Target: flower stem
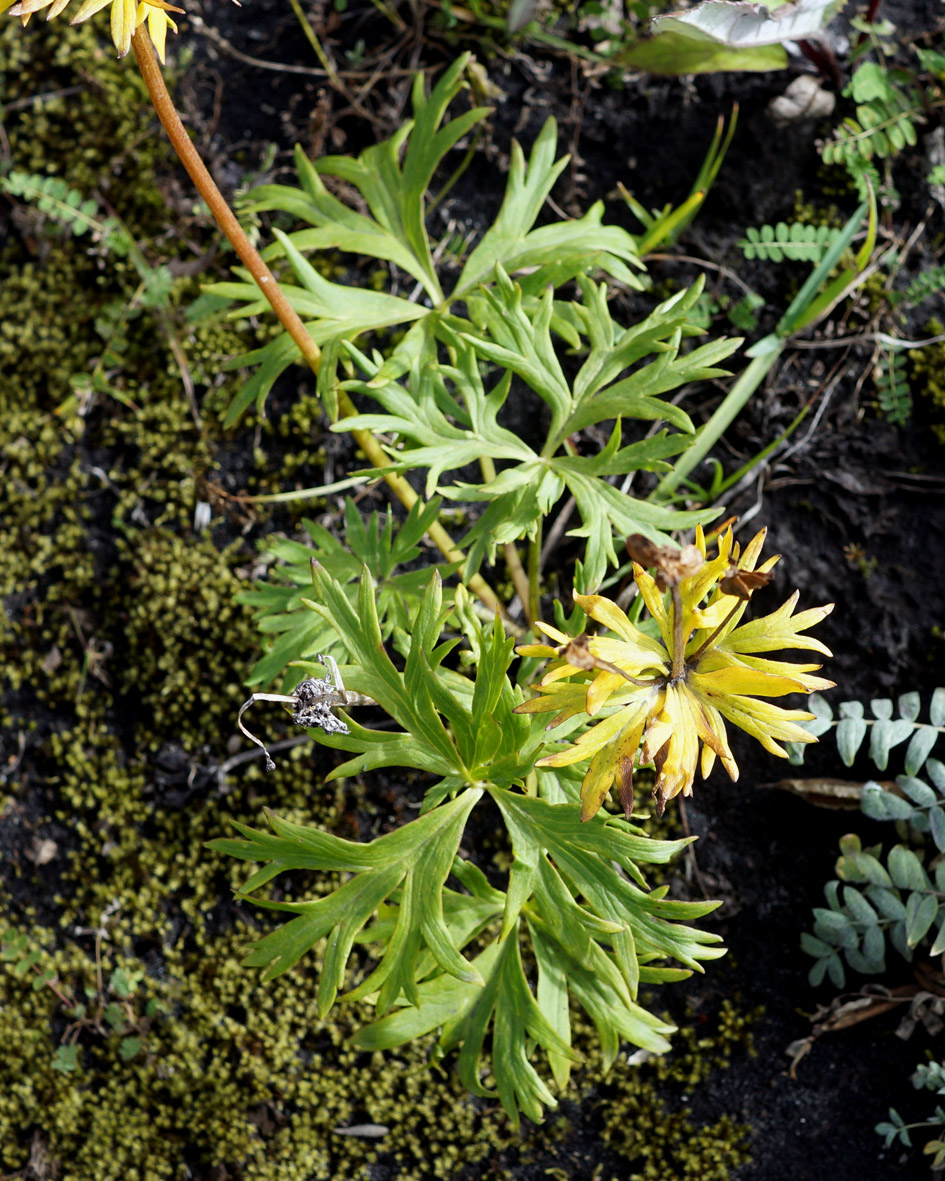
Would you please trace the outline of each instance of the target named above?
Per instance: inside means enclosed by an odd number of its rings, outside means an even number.
[[[685,641],[683,633],[684,624],[681,593],[678,584],[673,584],[671,590],[673,613],[673,645],[670,684],[675,684],[684,678],[686,666],[685,657]]]
[[[318,373],[321,353],[271,271],[246,235],[189,137],[166,87],[146,30],[143,24],[132,35],[132,47],[156,112],[173,147],[216,222],[249,272],[313,372]],[[463,563],[466,557],[437,520],[428,529],[429,537],[449,562]],[[385,467],[390,461],[371,431],[357,430],[352,432],[355,441],[373,466]],[[475,574],[468,581],[467,586],[486,606],[507,618],[504,605],[481,575]],[[398,473],[388,473],[383,478],[395,495],[409,511],[420,498],[409,483]],[[339,391],[339,408],[344,418],[354,415],[357,409],[344,391]]]
[[[311,368],[317,373],[320,361],[320,350],[309,334],[270,270],[248,238],[210,174],[197,150],[188,136],[168,91],[151,46],[146,28],[143,24],[133,33],[132,44],[138,65],[157,114],[173,147],[216,222],[255,281]]]

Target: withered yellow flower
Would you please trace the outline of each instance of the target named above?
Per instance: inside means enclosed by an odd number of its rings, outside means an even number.
[[[753,735],[772,755],[787,756],[780,742],[810,742],[816,739],[797,723],[814,717],[805,710],[783,708],[759,699],[833,688],[833,682],[813,674],[821,665],[788,663],[763,654],[794,648],[832,655],[823,642],[802,633],[824,619],[834,604],[794,613],[797,592],[775,612],[747,623],[740,622],[752,594],[769,580],[777,555],[757,567],[766,531],[759,532],[741,553],[730,528],[719,537],[717,555],[709,560],[703,530],[697,530],[695,546],[659,548],[638,535],[627,541],[640,594],[660,633],[658,640],[642,632],[613,601],[598,595],[573,596],[588,616],[614,634],[570,638],[548,624],[537,625],[557,646],[538,644],[519,647],[519,654],[556,660],[538,686],[541,695],[518,706],[518,713],[554,713],[548,729],[582,713],[594,719],[607,707],[614,709],[572,744],[538,761],[539,766],[559,767],[591,760],[581,788],[581,819],[594,816],[615,783],[628,818],[633,805],[633,766],[654,762],[658,775],[654,791],[657,814],[662,814],[667,799],[691,793],[698,764],[705,779],[718,759],[734,782],[739,773],[727,739],[725,720]]]
[[[167,28],[177,31],[177,26],[168,14],[172,12],[179,13],[184,11],[162,0],[84,0],[70,22],[76,24],[83,22],[106,7],[111,7],[111,36],[120,58],[129,52],[133,32],[146,21],[148,34],[162,63],[164,63]],[[57,17],[69,6],[70,0],[0,0],[0,13],[9,8],[11,15],[19,16],[24,26],[35,12],[46,10],[47,21]]]

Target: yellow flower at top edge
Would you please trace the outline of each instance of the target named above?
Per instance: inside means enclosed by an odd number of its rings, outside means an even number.
[[[111,36],[120,58],[129,52],[133,32],[146,21],[149,36],[163,65],[165,59],[165,45],[168,27],[176,33],[177,26],[168,13],[182,13],[183,9],[178,8],[163,0],[85,0],[71,19],[72,24],[82,23],[106,7],[111,6]],[[59,16],[72,0],[0,0],[0,13],[8,9],[11,15],[19,16],[24,26],[34,13],[47,9],[46,20]]]
[[[658,773],[654,793],[658,815],[673,796],[691,794],[697,766],[705,779],[718,759],[734,782],[739,772],[727,741],[726,720],[754,736],[771,754],[787,756],[781,742],[810,742],[816,739],[798,723],[814,717],[805,710],[783,708],[759,699],[833,688],[834,682],[812,675],[821,665],[775,660],[764,654],[792,648],[832,654],[819,640],[801,634],[830,614],[833,604],[793,614],[797,593],[773,613],[746,623],[741,622],[751,595],[769,581],[777,555],[757,566],[766,531],[759,532],[741,553],[730,528],[718,538],[718,553],[710,559],[701,527],[692,547],[657,547],[639,534],[627,541],[640,594],[661,635],[658,641],[639,630],[616,604],[600,595],[574,595],[577,605],[613,635],[569,637],[544,623],[537,626],[558,646],[539,644],[520,647],[518,653],[555,660],[539,684],[540,695],[518,706],[517,713],[553,713],[549,729],[579,714],[596,718],[606,706],[613,710],[579,736],[574,743],[538,761],[539,766],[559,767],[591,760],[581,788],[581,819],[593,817],[615,783],[628,818],[633,804],[633,767],[653,762]]]

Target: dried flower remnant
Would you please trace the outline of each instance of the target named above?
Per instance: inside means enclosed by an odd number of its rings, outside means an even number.
[[[106,7],[111,6],[111,36],[120,58],[129,52],[133,32],[147,21],[148,34],[163,65],[165,58],[165,45],[168,27],[176,33],[178,27],[168,14],[172,12],[182,14],[184,10],[162,0],[85,0],[71,19],[71,24],[82,23]],[[45,10],[47,21],[57,17],[69,6],[72,0],[20,0],[16,4],[11,0],[0,0],[0,13],[9,8],[11,15],[19,16],[24,27],[33,14]]]
[[[806,710],[786,709],[758,699],[832,688],[832,681],[812,675],[821,665],[788,663],[759,654],[794,648],[832,654],[818,639],[802,634],[832,611],[833,604],[793,614],[797,592],[774,613],[747,623],[740,622],[752,594],[770,581],[776,555],[756,570],[766,531],[759,532],[741,553],[729,527],[720,537],[717,555],[709,559],[702,529],[697,530],[695,544],[681,548],[657,546],[639,534],[628,539],[627,548],[634,561],[634,577],[645,605],[660,631],[658,640],[641,631],[614,602],[599,595],[575,595],[575,601],[591,618],[614,634],[571,639],[550,625],[537,625],[556,643],[520,646],[519,654],[551,658],[555,661],[538,686],[541,694],[518,707],[518,713],[553,713],[548,729],[581,714],[595,719],[606,706],[617,707],[568,746],[540,760],[538,766],[558,767],[591,760],[581,788],[581,816],[585,821],[596,814],[614,784],[628,818],[633,807],[633,767],[653,762],[658,774],[654,792],[657,813],[662,815],[667,799],[690,794],[698,765],[705,779],[718,758],[734,782],[739,772],[727,741],[726,720],[754,736],[772,755],[787,756],[780,742],[810,742],[816,739],[797,723],[813,717]]]
[[[262,749],[265,755],[267,772],[275,769],[275,764],[265,744],[248,730],[241,720],[245,711],[257,701],[278,702],[292,707],[292,719],[296,724],[305,728],[320,728],[326,733],[349,734],[348,724],[333,713],[334,708],[378,704],[372,698],[345,688],[337,662],[329,655],[318,655],[313,658],[329,670],[330,676],[323,678],[309,678],[301,682],[292,694],[254,693],[240,708],[237,719],[237,726],[245,736]]]

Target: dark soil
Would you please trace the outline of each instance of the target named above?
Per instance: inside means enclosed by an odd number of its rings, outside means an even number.
[[[754,1029],[755,1055],[742,1058],[687,1100],[698,1124],[729,1114],[750,1127],[752,1162],[732,1174],[739,1181],[901,1181],[929,1174],[919,1151],[885,1150],[873,1129],[893,1105],[909,1120],[925,1118],[935,1104],[931,1096],[914,1092],[908,1078],[927,1050],[941,1051],[921,1029],[907,1042],[897,1038],[895,1013],[819,1039],[791,1077],[786,1047],[810,1031],[810,1013],[834,996],[830,988],[810,989],[799,939],[833,869],[839,836],[852,829],[891,844],[891,834],[851,812],[819,808],[773,785],[774,780],[801,773],[771,760],[747,741],[735,746],[742,777],[733,786],[716,774],[686,806],[701,881],[726,903],[713,918],[731,953],[661,1001],[682,1019],[686,1004],[696,1016],[732,997],[745,1012],[763,1007]],[[871,345],[791,350],[729,433],[718,456],[730,472],[780,434],[809,399],[813,410],[789,444],[728,499],[725,508],[746,522],[744,537],[766,523],[769,551],[785,555],[767,599],[773,604],[798,587],[802,607],[833,601],[837,608],[817,633],[835,652],[825,671],[839,683],[833,700],[868,699],[918,689],[925,705],[942,676],[945,620],[945,451],[929,429],[929,411],[919,400],[910,423],[894,428],[878,417],[868,377]],[[647,208],[682,199],[695,175],[719,115],[740,104],[738,132],[714,190],[679,250],[734,270],[767,299],[759,332],[776,320],[800,271],[745,264],[735,244],[747,226],[791,218],[796,193],[825,209],[835,200],[846,216],[856,201],[845,191],[823,196],[824,183],[844,184],[838,173],[825,178],[813,140],[823,130],[806,122],[775,129],[764,112],[768,100],[785,89],[786,75],[727,75],[690,80],[634,78],[618,89],[588,78],[577,64],[533,51],[481,55],[492,81],[505,91],[488,138],[441,213],[461,227],[482,227],[499,206],[511,134],[528,144],[549,114],[559,120],[560,144],[575,153],[555,198],[570,213],[610,194],[621,180]],[[386,70],[358,105],[327,87],[323,78],[257,69],[203,40],[178,87],[197,137],[225,188],[234,188],[276,148],[270,176],[286,179],[295,141],[309,150],[352,152],[393,129],[404,115],[409,68],[441,66],[455,50],[455,33],[408,27],[398,41],[377,10],[364,3],[332,18],[327,41],[338,61],[362,39]],[[238,10],[204,4],[204,14],[243,55],[306,66],[312,55],[283,6],[255,1]],[[557,1153],[520,1165],[503,1157],[513,1176],[538,1179],[552,1169],[577,1180],[628,1168],[600,1145],[595,1104],[563,1107],[570,1128]],[[886,231],[905,236],[927,209],[919,154],[906,153],[893,170],[903,201]],[[941,14],[938,3],[884,5],[905,36],[928,31]],[[868,764],[844,769],[831,742],[808,754],[805,774],[868,778]],[[175,751],[163,749],[163,807],[187,808],[194,777],[173,774]],[[242,488],[238,439],[217,455],[218,477],[232,492]],[[46,895],[15,899],[49,922],[61,876],[49,874]],[[681,282],[696,274],[688,262],[652,266],[654,282]],[[900,327],[903,337],[922,338],[933,310],[927,303]],[[706,388],[689,399],[693,416],[707,417],[722,395]],[[862,304],[833,326],[838,337],[854,336],[864,323]],[[26,759],[21,807],[41,812]],[[692,864],[681,868],[675,891],[699,896]],[[934,207],[923,242],[942,242],[943,211]],[[25,694],[17,704],[49,731],[57,727]],[[885,985],[910,982],[910,967],[893,959]],[[0,822],[3,862],[16,854],[16,833]],[[135,720],[118,708],[112,722],[119,734],[132,734]],[[283,385],[269,406],[274,418],[294,395]],[[714,272],[708,282],[714,294],[738,295]],[[930,247],[918,245],[911,267],[930,263]],[[108,553],[108,509],[98,525]],[[45,832],[65,845],[69,835],[60,828]],[[234,523],[222,543],[239,536]]]

